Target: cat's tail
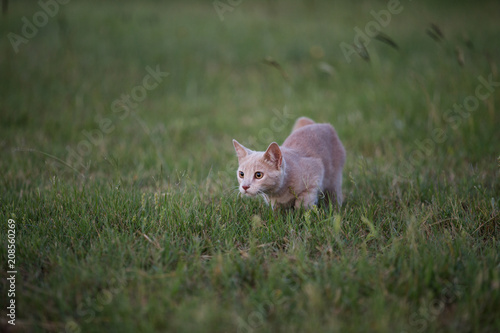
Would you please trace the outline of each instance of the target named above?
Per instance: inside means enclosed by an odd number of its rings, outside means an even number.
[[[293,128],[292,131],[293,132],[298,129],[305,126],[313,124],[315,124],[316,123],[312,120],[306,117],[301,117],[297,119]]]

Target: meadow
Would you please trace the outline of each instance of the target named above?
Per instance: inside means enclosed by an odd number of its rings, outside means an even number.
[[[0,21],[0,253],[1,261],[0,332],[500,332],[500,77],[497,69],[500,63],[500,4],[496,1],[262,1],[11,1]],[[255,150],[264,150],[272,140],[282,144],[299,115],[334,125],[346,149],[342,208],[325,203],[312,210],[273,210],[261,200],[237,196],[236,158],[231,139]]]

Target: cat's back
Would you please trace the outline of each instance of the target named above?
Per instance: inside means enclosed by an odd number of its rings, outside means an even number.
[[[292,149],[304,156],[317,157],[324,157],[332,154],[339,155],[345,155],[344,149],[339,139],[335,130],[332,125],[324,123],[313,123],[299,128],[293,131],[287,139],[283,143],[282,147]]]

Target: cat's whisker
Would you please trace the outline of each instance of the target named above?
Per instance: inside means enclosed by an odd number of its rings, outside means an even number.
[[[262,191],[260,191],[259,190],[258,195],[262,196],[262,197],[266,203],[267,204],[269,204],[270,200],[268,195]]]
[[[241,198],[242,196],[242,195],[239,189],[239,186],[237,186],[230,191],[234,194],[236,194],[237,198]]]
[[[225,194],[232,195],[239,193],[239,187],[237,186],[235,187],[230,188],[226,190],[225,189]]]

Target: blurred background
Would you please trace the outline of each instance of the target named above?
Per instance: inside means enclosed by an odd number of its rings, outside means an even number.
[[[6,185],[18,187],[42,183],[55,176],[68,181],[120,179],[128,183],[147,187],[153,176],[161,174],[167,179],[185,175],[197,182],[211,178],[217,181],[237,183],[233,174],[236,163],[230,139],[236,139],[253,149],[264,150],[271,141],[283,142],[296,118],[305,115],[319,122],[331,122],[337,130],[348,152],[347,175],[361,163],[369,165],[374,175],[401,179],[415,176],[436,177],[444,168],[449,177],[469,175],[470,167],[484,170],[484,177],[491,177],[497,168],[499,134],[498,85],[465,116],[451,109],[469,96],[475,96],[480,76],[498,83],[500,2],[494,1],[324,1],[320,0],[286,1],[243,0],[239,1],[47,1],[7,1],[1,20],[2,46],[0,57],[0,165]],[[433,140],[435,129],[445,140]]]
[[[16,223],[17,331],[92,332],[302,331],[411,332],[497,332],[500,291],[499,261],[500,97],[500,1],[387,0],[382,1],[278,0],[152,1],[4,0],[0,23],[0,230],[10,218]],[[281,144],[300,115],[334,125],[347,151],[343,188],[344,204],[340,209],[321,208],[308,211],[272,211],[259,200],[237,198],[237,161],[231,139],[255,150],[264,150],[273,140]],[[0,309],[7,309],[7,273],[2,273]],[[0,332],[14,328],[0,315]],[[7,240],[1,239],[0,257],[7,258]]]

